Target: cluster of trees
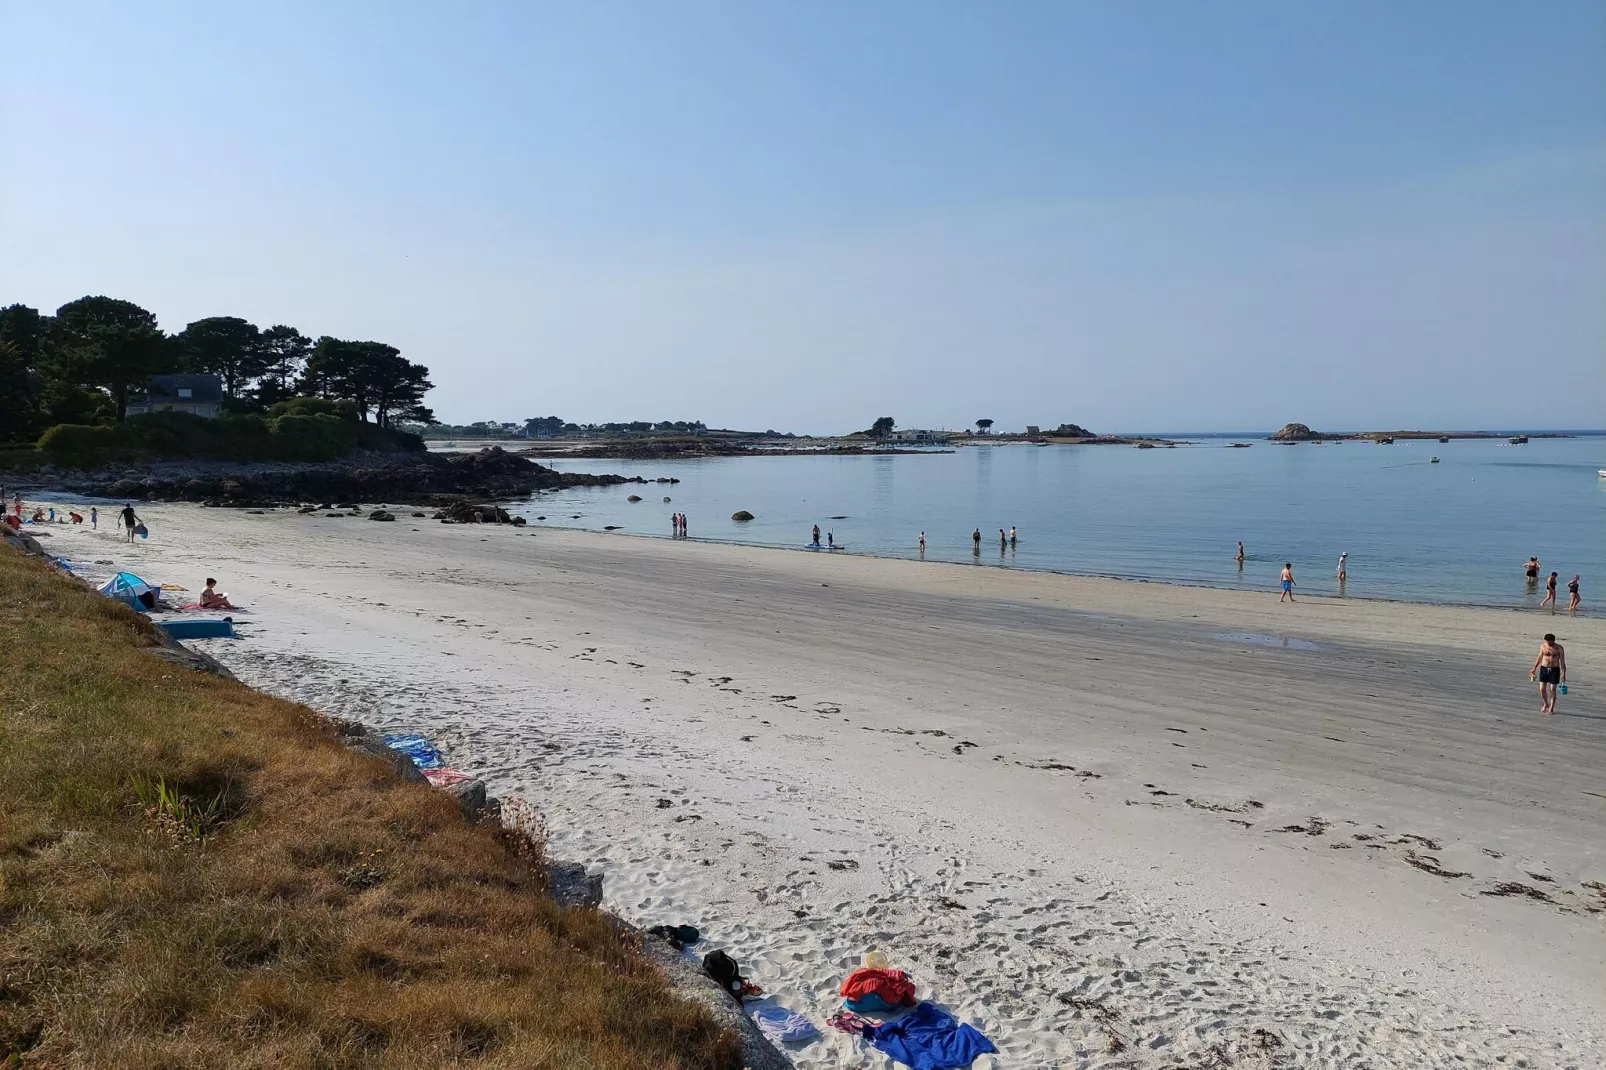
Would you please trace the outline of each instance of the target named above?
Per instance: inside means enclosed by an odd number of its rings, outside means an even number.
[[[130,400],[138,397],[153,375],[184,372],[217,374],[222,382],[227,412],[260,412],[292,397],[311,397],[348,404],[361,423],[371,420],[386,428],[399,421],[434,423],[434,414],[422,401],[432,386],[425,366],[407,361],[396,348],[380,342],[308,337],[293,327],[278,325],[263,329],[235,316],[210,317],[190,323],[176,335],[163,332],[154,314],[131,302],[102,296],[88,296],[61,306],[52,316],[18,303],[0,309],[0,441],[32,441],[54,424],[122,424]]]
[[[896,422],[893,417],[883,416],[876,419],[872,425],[864,433],[878,440],[884,439],[890,436],[896,427]],[[983,418],[975,422],[979,434],[988,434],[995,421],[989,418]]]
[[[543,418],[529,418],[523,425],[529,437],[546,438],[573,437],[609,437],[656,434],[700,435],[707,432],[706,424],[701,421],[643,421],[579,424],[564,421],[555,415]]]

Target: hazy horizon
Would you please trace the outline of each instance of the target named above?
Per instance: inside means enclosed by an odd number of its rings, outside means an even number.
[[[1496,2],[1128,8],[1027,3],[987,10],[956,3],[739,7],[699,3],[438,7],[423,4],[281,5],[261,10],[78,3],[16,8],[0,48],[0,108],[9,132],[0,173],[7,255],[0,259],[0,299],[43,309],[98,292],[141,303],[170,331],[211,314],[393,344],[432,370],[431,406],[448,423],[554,415],[575,421],[700,419],[713,426],[841,434],[891,414],[901,426],[1056,425],[1232,431],[1296,422],[1332,429],[1580,429],[1606,415],[1606,6],[1575,0],[1525,10]]]

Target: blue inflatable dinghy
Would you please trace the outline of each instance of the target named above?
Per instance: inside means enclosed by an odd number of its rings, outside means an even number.
[[[228,638],[235,635],[232,619],[210,619],[180,618],[169,620],[155,621],[171,638],[180,639]]]

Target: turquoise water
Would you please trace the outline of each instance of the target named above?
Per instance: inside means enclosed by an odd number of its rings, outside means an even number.
[[[680,484],[570,489],[540,496],[515,511],[548,524],[669,537],[671,512],[686,512],[692,538],[802,549],[815,522],[855,553],[915,559],[918,533],[926,532],[926,560],[1273,591],[1283,561],[1293,561],[1300,591],[1397,600],[1495,605],[1535,604],[1542,595],[1526,588],[1520,567],[1531,554],[1565,580],[1581,572],[1585,606],[1606,590],[1606,459],[1606,437],[1584,436],[1512,446],[1502,439],[1282,446],[1258,440],[1250,449],[1228,449],[1226,440],[1202,440],[1170,450],[1112,446],[969,446],[947,454],[839,457],[765,456],[669,461],[543,461],[568,470],[679,477]],[[1334,568],[1340,551],[1348,551],[1348,582],[1341,593]],[[998,528],[1018,528],[1017,546],[999,551]],[[1233,559],[1240,538],[1248,559],[1240,573]],[[741,508],[757,516],[745,525],[728,519]],[[983,533],[980,555],[973,553],[971,531]]]

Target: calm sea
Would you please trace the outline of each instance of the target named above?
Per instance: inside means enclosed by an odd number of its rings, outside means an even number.
[[[802,549],[816,522],[853,553],[915,559],[919,532],[926,532],[925,560],[1272,591],[1283,562],[1292,560],[1301,591],[1410,601],[1505,605],[1537,602],[1520,569],[1531,554],[1565,580],[1580,572],[1586,607],[1606,590],[1606,437],[1590,435],[1511,446],[1504,439],[1283,446],[1257,440],[1250,449],[1230,449],[1226,439],[1199,439],[1170,450],[1111,446],[968,446],[945,454],[848,457],[764,456],[671,461],[542,461],[567,470],[679,477],[679,485],[576,488],[539,496],[516,511],[550,525],[669,537],[671,512],[686,512],[692,538]],[[1340,592],[1334,566],[1341,551],[1348,551],[1348,585]],[[1017,546],[999,551],[998,528],[1018,528]],[[1247,560],[1241,573],[1233,560],[1238,539],[1245,543]],[[757,518],[744,524],[729,518],[743,508]],[[981,554],[973,554],[971,532],[981,528]]]

